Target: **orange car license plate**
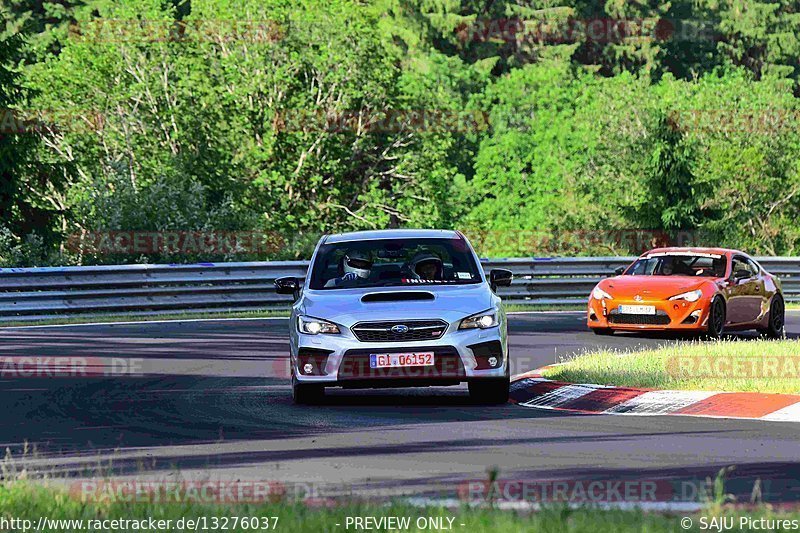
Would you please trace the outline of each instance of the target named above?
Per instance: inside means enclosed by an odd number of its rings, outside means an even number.
[[[655,306],[647,305],[620,305],[618,308],[619,312],[623,314],[656,315],[656,310]]]
[[[416,367],[419,366],[430,366],[434,365],[434,353],[430,352],[420,352],[416,353],[375,354],[370,354],[370,368]]]

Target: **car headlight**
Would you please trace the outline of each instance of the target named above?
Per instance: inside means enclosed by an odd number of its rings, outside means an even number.
[[[690,302],[694,302],[698,300],[702,297],[702,291],[699,289],[683,293],[670,297],[669,300],[684,300]]]
[[[613,297],[608,293],[602,289],[598,287],[595,287],[592,292],[592,294],[593,298],[598,300],[607,299],[613,299]]]
[[[314,335],[319,334],[339,334],[340,331],[337,325],[331,322],[325,320],[304,316],[298,316],[298,331],[302,333]]]
[[[490,311],[486,311],[467,317],[460,322],[459,329],[485,329],[498,326],[499,323],[496,311],[492,310]]]

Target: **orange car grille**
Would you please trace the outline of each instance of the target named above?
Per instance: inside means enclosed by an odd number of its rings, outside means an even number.
[[[661,310],[655,315],[626,314],[618,313],[613,313],[608,315],[608,322],[614,324],[648,325],[668,325],[671,321],[669,316]]]

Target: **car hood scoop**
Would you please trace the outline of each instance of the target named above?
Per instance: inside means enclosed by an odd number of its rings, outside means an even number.
[[[361,299],[362,303],[390,302],[413,301],[435,300],[435,296],[431,292],[415,291],[396,291],[390,292],[377,292],[365,294]]]

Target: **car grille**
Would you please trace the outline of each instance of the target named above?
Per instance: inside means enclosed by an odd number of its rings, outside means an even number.
[[[668,325],[670,322],[670,318],[664,311],[658,310],[656,315],[631,314],[617,313],[610,313],[607,318],[609,323],[616,324],[647,325]]]
[[[447,328],[447,323],[441,320],[411,320],[405,321],[400,320],[396,321],[362,322],[353,326],[352,331],[360,342],[398,342],[435,340],[442,337]],[[405,332],[391,331],[394,326],[405,326],[409,329]]]

